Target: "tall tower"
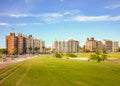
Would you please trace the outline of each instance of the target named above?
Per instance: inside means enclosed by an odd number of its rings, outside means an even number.
[[[6,47],[9,55],[10,53],[10,55],[14,54],[14,49],[18,49],[18,42],[17,44],[18,40],[18,39],[15,35],[15,33],[10,33],[10,35],[7,35],[6,38]]]

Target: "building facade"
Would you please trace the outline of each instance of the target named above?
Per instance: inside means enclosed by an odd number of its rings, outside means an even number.
[[[113,48],[112,44],[113,42],[111,40],[105,39],[101,42],[103,42],[103,49],[107,52],[112,52],[112,48]]]
[[[14,50],[17,49],[18,49],[18,39],[16,35],[15,37],[15,33],[10,33],[10,35],[6,36],[6,47],[9,55],[10,54],[14,54]]]
[[[113,41],[112,46],[113,46],[112,49],[113,52],[117,52],[119,48],[119,44],[118,41]]]
[[[44,52],[43,46],[44,48],[45,46],[45,42],[39,39],[36,39],[31,36],[33,35],[26,36],[20,33],[19,32],[18,36],[15,36],[15,33],[10,33],[10,35],[6,36],[6,45],[8,52],[8,54],[14,54],[14,50],[17,49],[17,54],[22,54],[37,53]]]
[[[53,41],[52,48],[55,52],[64,53],[69,52],[73,52],[74,53],[79,52],[79,41],[77,41],[73,39],[69,39],[65,41],[64,40],[62,41],[55,41],[57,40]]]
[[[87,38],[86,44],[84,45],[83,50],[84,52],[88,51],[89,52],[96,52],[94,51],[98,50],[102,52],[102,51],[111,52],[116,52],[118,50],[119,46],[119,45],[118,41],[114,41],[106,39],[102,40],[103,41],[98,41],[93,38],[93,37],[91,39]]]
[[[92,37],[93,38],[88,39],[90,38],[87,38],[85,46],[85,50],[88,51],[92,52],[96,50],[97,48],[97,41]]]

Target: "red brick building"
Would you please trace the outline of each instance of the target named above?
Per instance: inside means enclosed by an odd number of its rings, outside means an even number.
[[[17,44],[18,40],[18,39],[15,35],[15,33],[10,33],[10,35],[7,35],[6,38],[6,47],[9,55],[10,53],[10,55],[14,54],[14,50],[17,49],[18,49],[18,42]]]

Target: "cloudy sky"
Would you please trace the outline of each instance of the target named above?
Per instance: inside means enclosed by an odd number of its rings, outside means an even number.
[[[116,40],[120,42],[120,0],[0,0],[0,48],[5,46],[5,36],[11,32],[20,33],[27,34],[25,35],[31,34],[35,37],[44,40],[46,43],[46,45],[50,45],[52,41],[56,39],[59,40],[65,40],[70,37],[71,37],[79,41],[80,41],[80,45],[84,44],[87,37],[96,37],[94,38],[98,40],[107,39]]]

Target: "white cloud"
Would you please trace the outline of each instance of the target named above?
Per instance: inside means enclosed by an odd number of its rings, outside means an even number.
[[[63,14],[66,15],[75,15],[80,14],[80,11],[76,9],[77,10],[65,10]]]
[[[76,16],[72,18],[72,21],[82,22],[95,21],[108,21],[109,20],[109,16],[107,15],[103,16]]]
[[[120,21],[120,16],[112,16],[108,15],[105,15],[101,16],[76,16],[72,18],[70,18],[72,19],[68,21],[70,21],[83,22],[91,22],[89,21],[93,22],[106,21]]]
[[[63,2],[65,0],[60,0],[60,2]]]
[[[0,16],[15,17],[16,18],[29,17],[52,17],[57,18],[58,17],[62,17],[63,15],[59,13],[49,13],[37,14],[14,14],[16,13],[10,14],[4,13],[0,13]]]
[[[106,6],[103,8],[110,9],[115,9],[120,8],[120,4],[115,5]]]
[[[8,23],[0,22],[0,26],[8,26],[9,24]]]
[[[13,17],[19,18],[22,17],[29,17],[31,15],[27,14],[11,14],[8,16]]]
[[[46,14],[42,14],[42,20],[45,22],[50,23],[48,24],[59,22],[60,20],[63,16],[62,14],[58,13],[44,13]]]
[[[33,1],[31,0],[25,0],[25,3],[29,3]]]
[[[114,21],[120,21],[120,15],[118,16],[111,17],[111,19],[109,20]]]
[[[18,24],[13,24],[13,26],[28,26],[33,25],[31,26],[37,25],[41,25],[41,23],[20,23]]]
[[[41,16],[46,17],[51,17],[56,18],[64,16],[63,15],[59,13],[44,13],[46,14],[42,14]]]
[[[120,15],[114,16],[108,15],[92,16],[81,15],[80,11],[76,9],[77,10],[65,10],[60,12],[50,13],[34,14],[14,14],[16,13],[10,14],[4,13],[0,13],[0,17],[6,17],[21,18],[25,18],[29,17],[34,19],[35,18],[39,20],[41,22],[47,23],[49,24],[53,23],[68,22],[94,22],[109,21],[120,21]],[[40,25],[39,21],[38,23],[27,23],[17,24],[17,26],[21,26],[34,25]],[[10,25],[6,23],[1,23],[0,25],[4,26],[6,25]]]

